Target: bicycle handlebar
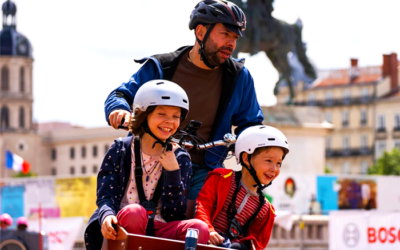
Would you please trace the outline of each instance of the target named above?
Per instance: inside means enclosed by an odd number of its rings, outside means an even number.
[[[233,134],[227,133],[226,135],[225,133],[223,140],[219,140],[202,144],[195,144],[190,141],[181,141],[178,139],[172,138],[171,141],[181,145],[182,146],[183,146],[190,149],[193,148],[201,150],[203,150],[219,146],[224,146],[228,148],[234,144],[235,144],[236,140],[236,138]]]

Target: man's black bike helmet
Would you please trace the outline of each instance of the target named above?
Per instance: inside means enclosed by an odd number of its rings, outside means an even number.
[[[244,13],[238,6],[233,3],[228,1],[214,0],[206,0],[198,3],[195,7],[190,16],[189,29],[192,30],[196,28],[200,24],[206,25],[209,24],[222,23],[228,28],[234,32],[238,35],[242,37],[244,31],[246,27],[246,18]]]
[[[213,69],[217,66],[209,63],[204,53],[204,47],[207,39],[209,35],[214,27],[216,23],[222,23],[227,28],[241,37],[243,37],[243,32],[246,27],[246,18],[244,12],[236,5],[228,1],[216,0],[206,0],[198,3],[195,7],[191,14],[190,18],[189,27],[190,30],[196,29],[199,24],[206,25],[210,25],[202,41],[196,35],[196,39],[200,46],[199,53],[201,56],[201,58],[207,67]]]

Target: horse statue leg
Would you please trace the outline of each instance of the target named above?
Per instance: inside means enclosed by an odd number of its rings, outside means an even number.
[[[284,49],[280,49],[276,47],[267,51],[266,52],[266,53],[268,57],[271,61],[274,67],[278,70],[279,74],[279,79],[276,84],[274,89],[274,93],[276,96],[279,92],[279,86],[283,79],[284,80],[285,80],[287,85],[288,85],[290,96],[288,102],[290,104],[292,103],[295,96],[292,77],[292,71],[288,60],[287,55],[288,52]]]

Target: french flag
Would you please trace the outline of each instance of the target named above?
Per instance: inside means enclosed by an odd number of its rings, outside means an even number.
[[[30,169],[30,164],[25,160],[21,157],[7,150],[6,151],[6,168],[12,169],[12,170],[24,173],[25,174],[29,173]]]

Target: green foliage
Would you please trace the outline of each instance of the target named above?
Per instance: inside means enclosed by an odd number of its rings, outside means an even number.
[[[332,172],[332,170],[326,166],[325,165],[325,170],[324,170],[326,174],[331,174]]]
[[[12,176],[12,177],[17,178],[32,177],[36,177],[37,175],[37,173],[29,172],[27,174],[21,173],[23,172],[18,172],[18,173]]]
[[[373,166],[368,169],[368,174],[373,175],[400,175],[400,152],[398,148],[394,148],[391,152],[387,152],[385,151],[383,155],[377,160]]]

